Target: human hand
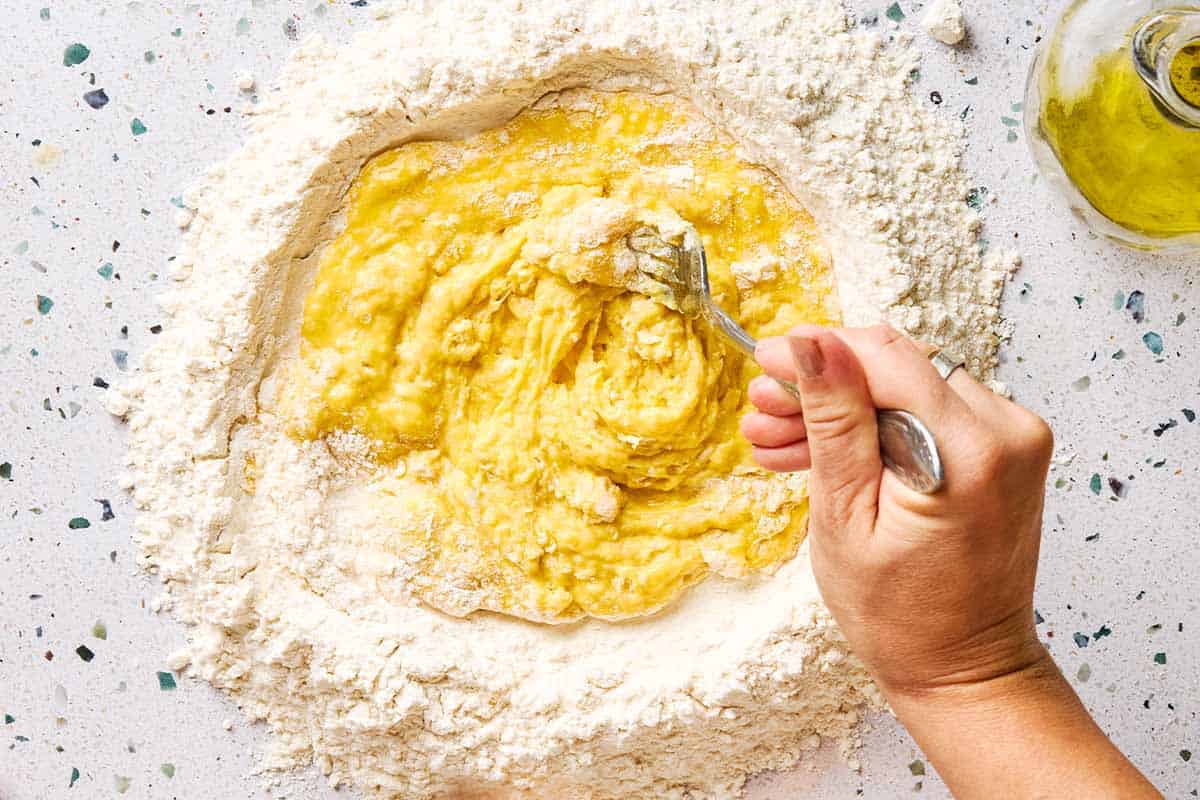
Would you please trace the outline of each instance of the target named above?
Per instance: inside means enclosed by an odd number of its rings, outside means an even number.
[[[751,383],[750,398],[759,411],[744,418],[742,428],[761,466],[778,471],[810,469],[810,551],[814,572],[824,598],[855,653],[865,662],[886,694],[919,693],[939,686],[979,682],[1025,669],[1046,656],[1034,632],[1032,597],[1039,549],[1044,484],[1053,445],[1050,429],[1038,416],[978,384],[962,369],[944,381],[916,343],[888,327],[830,330],[802,325],[787,336],[761,341],[756,356],[768,376],[795,381],[803,397],[802,404],[764,375]],[[922,495],[905,486],[881,465],[875,414],[881,408],[909,410],[923,420],[937,439],[947,483],[936,495]]]
[[[1129,800],[1162,797],[1099,729],[1035,636],[1032,599],[1038,556],[1045,480],[1054,443],[1049,428],[1038,416],[980,386],[961,369],[944,381],[918,345],[888,327],[833,330],[803,325],[784,337],[761,341],[755,357],[770,377],[795,381],[803,398],[798,402],[767,376],[752,381],[749,397],[759,410],[741,424],[760,465],[778,471],[810,469],[810,552],[814,573],[824,598],[855,653],[866,663],[894,710],[958,798],[1084,797]],[[918,494],[881,466],[875,411],[888,408],[908,410],[922,419],[935,435],[945,470],[945,487],[933,495]]]

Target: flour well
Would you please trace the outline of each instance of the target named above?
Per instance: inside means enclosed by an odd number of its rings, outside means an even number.
[[[409,140],[459,137],[498,126],[551,92],[576,87],[674,94],[738,142],[747,158],[769,168],[816,218],[833,258],[842,314],[851,325],[887,319],[910,333],[962,353],[978,377],[990,378],[1000,333],[997,304],[1011,260],[980,261],[977,216],[966,205],[967,182],[959,167],[960,131],[920,111],[908,95],[912,55],[850,25],[838,3],[815,0],[785,4],[737,0],[589,3],[566,0],[438,1],[400,3],[345,50],[312,39],[298,50],[254,118],[250,142],[185,199],[195,212],[176,263],[178,284],[161,298],[171,323],[142,361],[139,378],[106,405],[130,420],[129,466],[145,563],[168,584],[167,607],[192,628],[175,664],[231,693],[250,718],[267,722],[275,743],[272,766],[314,764],[334,781],[356,785],[368,798],[435,798],[466,791],[496,791],[496,796],[618,798],[733,797],[756,770],[788,767],[825,737],[852,747],[864,709],[880,702],[866,672],[847,650],[817,594],[804,551],[770,576],[709,578],[658,616],[617,624],[589,621],[551,628],[488,613],[456,618],[432,611],[412,597],[416,575],[377,538],[345,535],[363,509],[358,497],[332,492],[330,476],[358,458],[367,470],[371,446],[353,435],[304,442],[280,433],[262,399],[279,389],[272,367],[294,342],[296,321],[320,254],[339,229],[347,187],[368,157]],[[741,268],[742,291],[787,265],[748,260]],[[418,458],[392,467],[405,473],[426,468]],[[801,491],[804,477],[794,476],[788,492]],[[672,181],[695,179],[680,169]]]

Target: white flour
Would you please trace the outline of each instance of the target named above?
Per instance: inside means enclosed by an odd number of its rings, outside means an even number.
[[[663,614],[629,624],[586,622],[551,629],[492,615],[453,619],[410,601],[404,564],[391,561],[369,534],[331,536],[340,509],[353,516],[353,498],[327,497],[332,447],[353,453],[360,443],[303,444],[273,433],[257,401],[277,388],[274,367],[295,341],[298,311],[318,252],[334,229],[346,186],[367,156],[408,139],[454,136],[493,126],[551,91],[577,85],[674,93],[687,99],[778,175],[814,213],[833,252],[844,314],[851,324],[886,318],[912,333],[959,351],[982,378],[992,371],[999,335],[998,298],[1012,259],[982,263],[958,159],[960,131],[919,111],[905,87],[913,58],[902,50],[882,51],[877,33],[850,29],[837,2],[629,0],[601,4],[560,0],[433,0],[401,4],[343,51],[313,39],[299,49],[253,123],[253,138],[187,199],[195,212],[177,262],[179,286],[162,298],[173,322],[143,359],[139,378],[107,406],[130,419],[130,470],[145,561],[168,584],[170,608],[191,627],[191,644],[174,663],[230,692],[251,718],[267,720],[276,743],[273,765],[314,763],[334,781],[354,783],[371,798],[427,798],[493,788],[502,796],[618,798],[732,797],[753,771],[786,767],[825,737],[852,746],[863,709],[879,699],[862,666],[848,654],[818,597],[804,552],[769,579],[711,579]],[[783,265],[746,264],[744,281]]]
[[[932,37],[941,42],[948,45],[957,45],[966,37],[966,22],[959,0],[933,0],[922,17],[921,24]]]

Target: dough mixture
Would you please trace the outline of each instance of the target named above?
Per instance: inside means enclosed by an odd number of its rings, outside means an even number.
[[[997,247],[981,257],[979,215],[970,208],[956,114],[925,111],[911,93],[917,62],[890,21],[855,21],[835,0],[487,0],[370,2],[355,41],[339,49],[315,37],[299,46],[270,87],[262,81],[245,146],[184,195],[183,243],[160,295],[164,327],[131,383],[107,394],[108,407],[129,420],[129,473],[143,561],[168,587],[159,605],[187,624],[187,644],[167,660],[174,671],[212,683],[269,730],[267,760],[290,798],[319,796],[298,774],[349,786],[369,800],[576,798],[590,800],[730,800],[756,772],[789,768],[827,741],[852,758],[864,715],[881,700],[821,603],[804,543],[806,475],[771,476],[754,468],[736,431],[754,364],[659,302],[639,276],[625,234],[646,222],[675,237],[682,219],[695,223],[708,247],[720,303],[756,335],[776,334],[801,321],[892,324],[963,355],[978,378],[990,377],[1003,327],[996,310],[1014,260]]]
[[[367,436],[383,466],[356,501],[380,510],[396,531],[407,531],[426,600],[457,614],[483,607],[556,622],[588,615],[613,619],[655,611],[714,568],[731,577],[771,567],[794,554],[804,530],[804,497],[751,463],[748,444],[736,432],[754,365],[699,319],[689,320],[636,289],[640,274],[625,238],[639,223],[685,216],[705,241],[716,298],[756,336],[775,334],[798,322],[834,322],[829,259],[814,246],[813,222],[771,173],[740,158],[733,144],[676,98],[576,92],[546,99],[508,124],[465,141],[411,142],[371,159],[353,183],[344,230],[326,250],[304,309],[299,376],[287,386],[298,435],[312,439],[343,429]],[[387,466],[408,459],[401,472]]]

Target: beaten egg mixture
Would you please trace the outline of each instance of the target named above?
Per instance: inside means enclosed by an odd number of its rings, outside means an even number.
[[[685,319],[646,292],[625,236],[639,224],[688,220],[705,242],[716,300],[756,336],[779,334],[798,322],[836,323],[831,267],[816,238],[812,219],[771,173],[745,159],[731,141],[671,97],[577,91],[545,100],[503,126],[460,141],[409,142],[370,159],[350,188],[344,228],[324,252],[302,313],[300,355],[288,394],[293,435],[307,440],[351,431],[370,441],[381,475],[370,491],[396,514],[396,528],[418,558],[427,601],[464,592],[478,607],[551,623],[592,616],[615,620],[655,612],[712,571],[738,576],[772,568],[793,555],[805,531],[806,499],[782,478],[756,469],[736,426],[748,407],[745,388],[757,367],[698,320]]]

